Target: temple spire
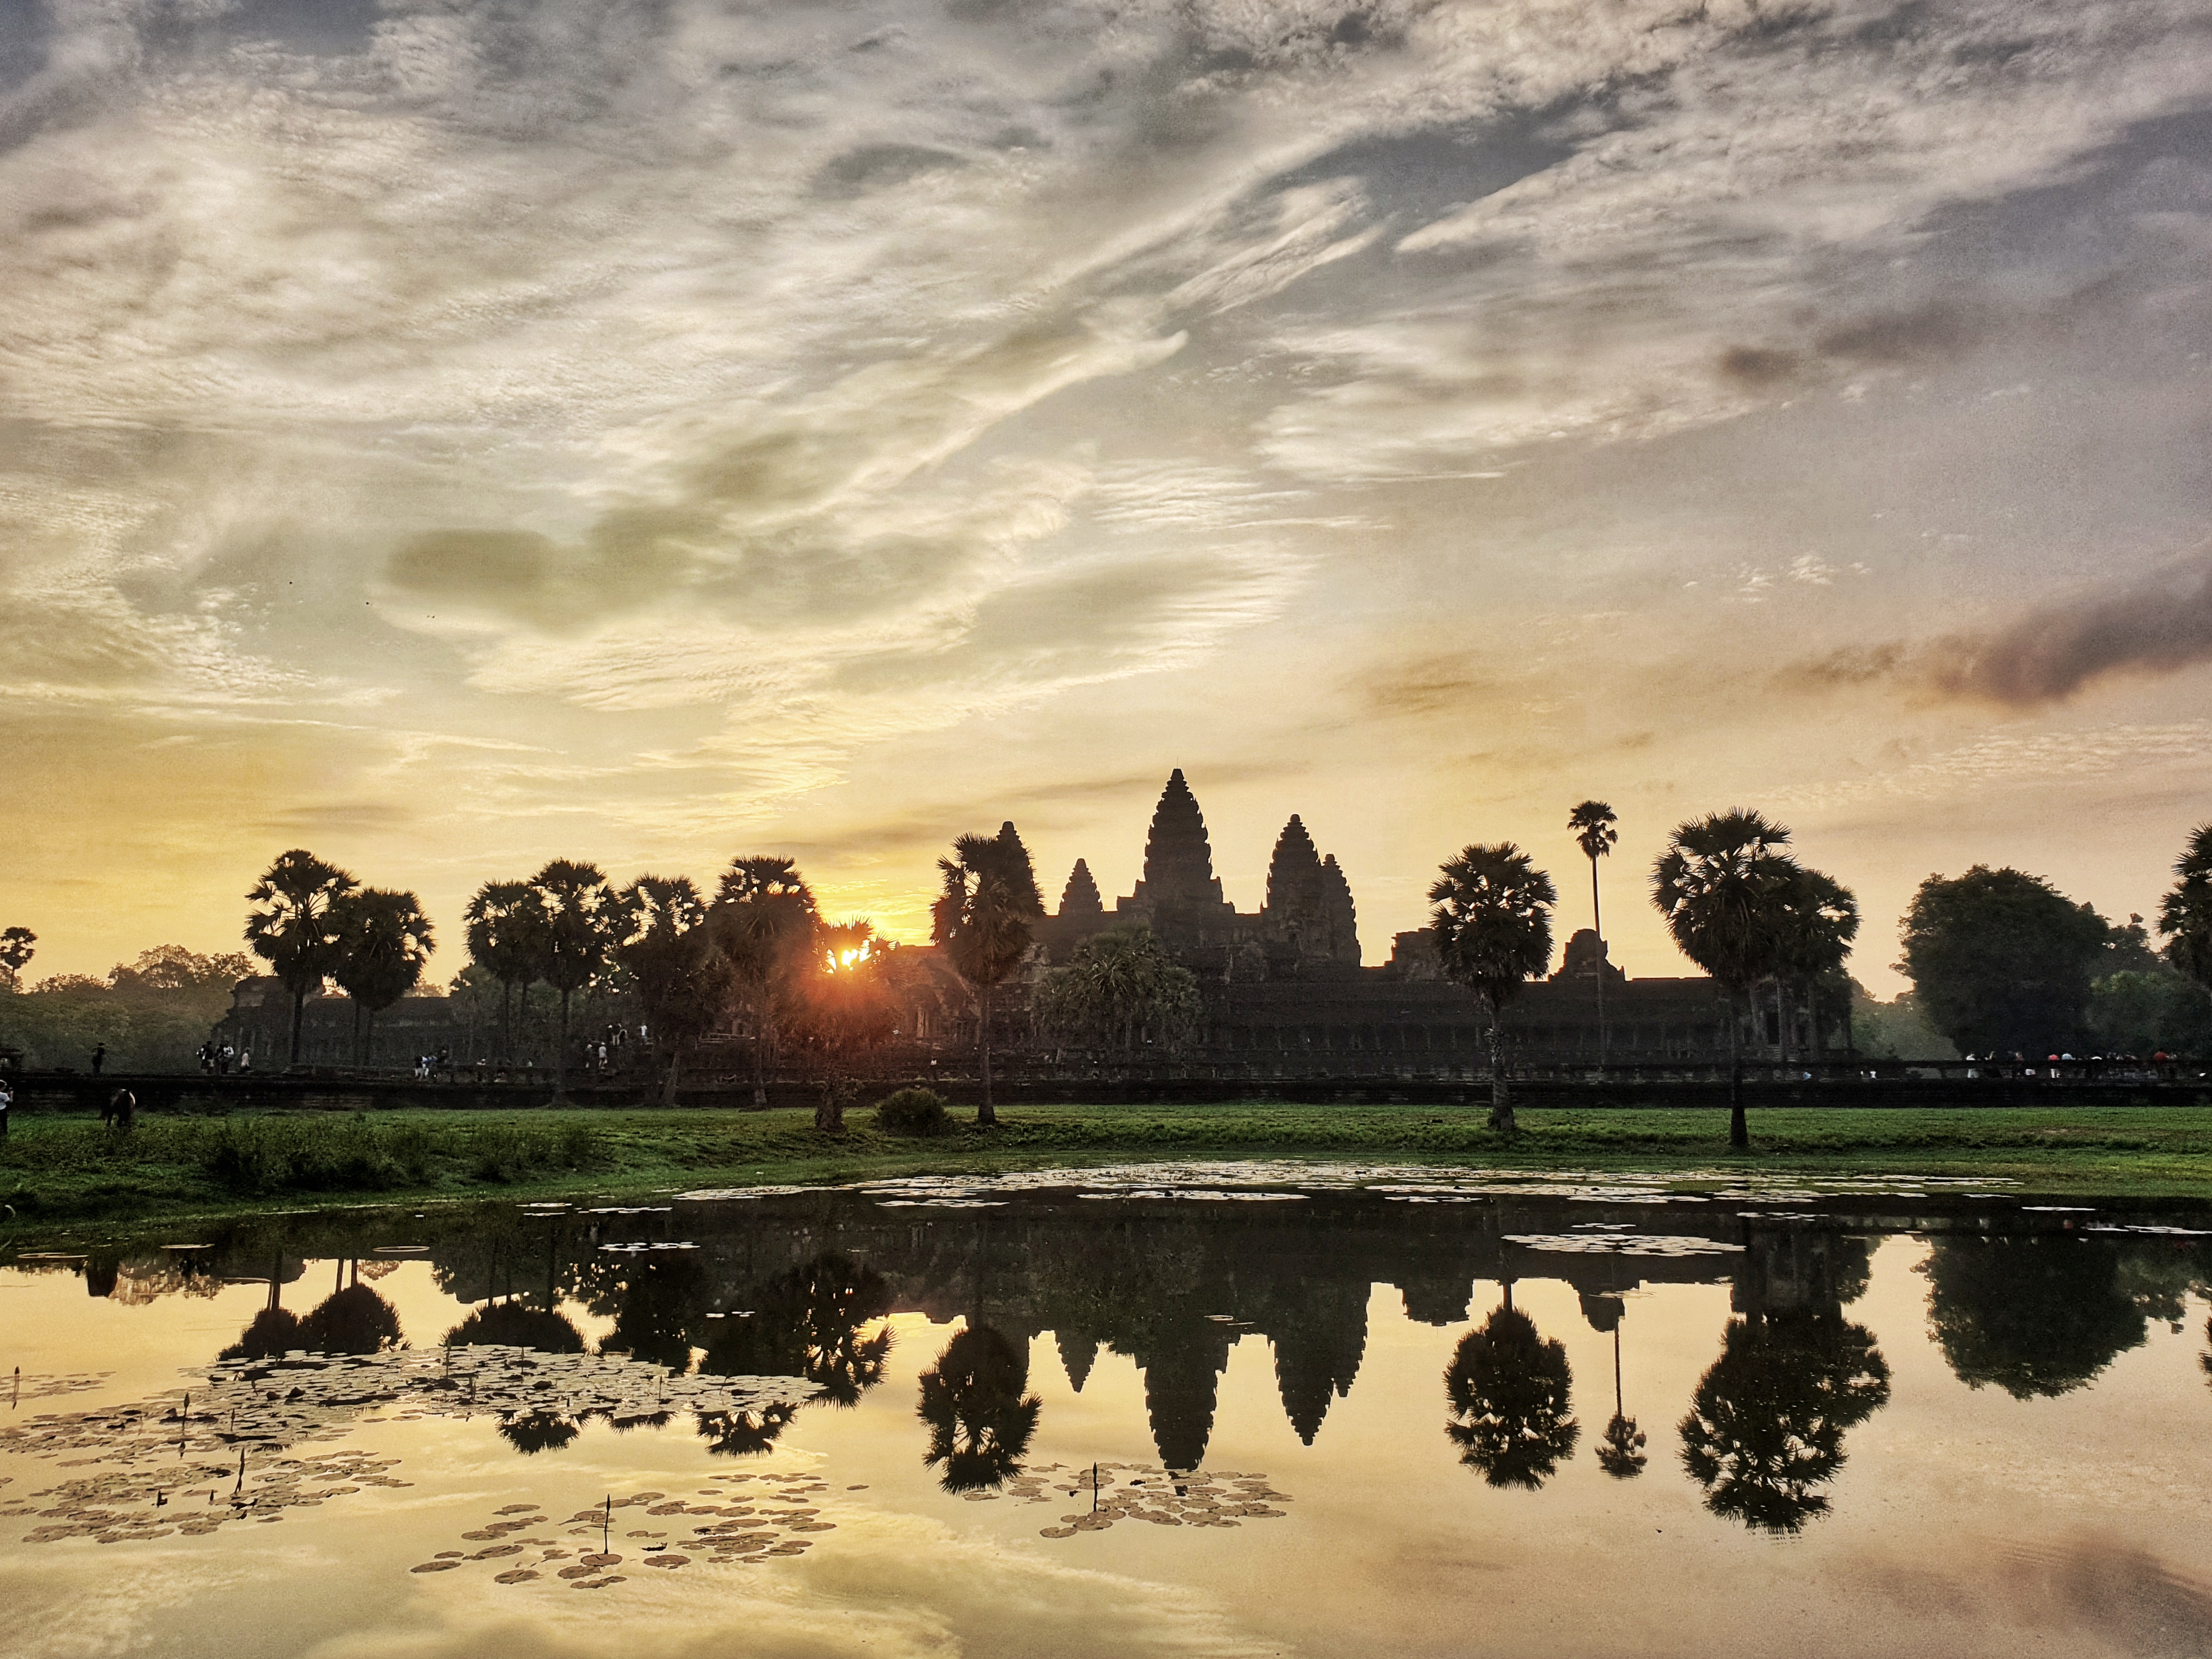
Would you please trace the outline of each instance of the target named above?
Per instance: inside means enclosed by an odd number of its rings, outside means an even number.
[[[1090,918],[1103,915],[1103,907],[1099,890],[1085,860],[1079,858],[1072,871],[1060,898],[1057,915],[1062,918],[1080,917]]]
[[[1174,769],[1157,806],[1146,843],[1142,892],[1155,911],[1217,908],[1224,903],[1219,882],[1212,872],[1210,847],[1202,814],[1180,768]]]

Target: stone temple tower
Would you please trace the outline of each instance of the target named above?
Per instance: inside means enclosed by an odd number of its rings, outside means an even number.
[[[1157,926],[1178,921],[1210,921],[1233,913],[1212,866],[1210,846],[1201,811],[1179,767],[1171,775],[1156,808],[1146,848],[1144,874],[1133,894],[1118,903],[1118,910],[1150,915]]]

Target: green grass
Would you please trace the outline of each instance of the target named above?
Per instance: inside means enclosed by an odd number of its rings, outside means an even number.
[[[2212,1199],[2212,1109],[1771,1109],[1753,1112],[1751,1153],[1729,1152],[1724,1111],[1701,1109],[1522,1110],[1521,1133],[1510,1139],[1486,1129],[1482,1108],[1257,1104],[1171,1107],[1024,1106],[1003,1109],[997,1129],[976,1130],[963,1109],[952,1133],[925,1139],[883,1134],[860,1110],[844,1137],[820,1136],[803,1111],[548,1110],[484,1113],[240,1114],[222,1118],[144,1117],[127,1137],[78,1117],[21,1116],[0,1155],[0,1197],[23,1223],[163,1218],[390,1200],[633,1193],[718,1184],[819,1182],[922,1171],[968,1172],[1203,1156],[1407,1160],[1516,1168],[1691,1173],[1731,1168],[1857,1175],[2008,1177],[2039,1193]]]

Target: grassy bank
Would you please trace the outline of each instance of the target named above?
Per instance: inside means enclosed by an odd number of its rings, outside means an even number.
[[[22,1117],[0,1154],[0,1196],[21,1224],[221,1213],[325,1203],[637,1193],[705,1185],[815,1182],[924,1171],[966,1172],[1161,1158],[1238,1157],[1425,1161],[1510,1168],[1689,1173],[1734,1168],[1878,1176],[2009,1177],[2038,1192],[2212,1199],[2212,1109],[1777,1109],[1753,1114],[1752,1153],[1729,1152],[1724,1112],[1680,1110],[1523,1111],[1522,1133],[1510,1139],[1486,1129],[1480,1109],[1243,1104],[1179,1108],[1043,1106],[1009,1109],[994,1131],[967,1125],[929,1139],[884,1134],[863,1112],[842,1138],[820,1136],[803,1112],[539,1111],[507,1113],[240,1114],[216,1119],[144,1117],[127,1137],[75,1117]]]

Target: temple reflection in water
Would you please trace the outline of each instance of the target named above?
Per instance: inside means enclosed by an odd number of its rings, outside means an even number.
[[[596,1413],[621,1430],[681,1425],[731,1457],[769,1451],[804,1410],[852,1407],[884,1381],[895,1314],[918,1314],[952,1330],[923,1374],[916,1407],[930,1465],[951,1492],[994,1487],[1019,1471],[1042,1409],[1029,1375],[1033,1351],[1054,1357],[1079,1395],[1103,1352],[1126,1357],[1139,1375],[1151,1441],[1164,1469],[1196,1470],[1208,1457],[1232,1350],[1248,1337],[1268,1344],[1279,1408],[1301,1443],[1312,1446],[1359,1381],[1375,1287],[1395,1291],[1408,1320],[1457,1333],[1436,1398],[1440,1447],[1489,1486],[1539,1491],[1578,1456],[1624,1480],[1646,1472],[1650,1423],[1675,1425],[1679,1467],[1713,1512],[1766,1532],[1790,1534],[1825,1513],[1852,1432],[1888,1402],[1891,1370],[1871,1331],[1852,1318],[1881,1231],[1933,1228],[1923,1273],[1934,1342],[1959,1380],[2027,1401],[2081,1389],[2212,1279],[2203,1238],[2084,1233],[2018,1210],[1899,1218],[1894,1223],[1810,1207],[1747,1213],[1728,1204],[1365,1190],[1278,1193],[1136,1190],[954,1195],[922,1185],[893,1191],[819,1190],[597,1211],[502,1209],[408,1223],[394,1216],[241,1220],[197,1252],[94,1256],[69,1263],[93,1295],[138,1303],[249,1280],[268,1285],[266,1302],[222,1358],[252,1363],[299,1350],[365,1357],[396,1348],[500,1349],[618,1360],[663,1378],[658,1398],[616,1407],[518,1399],[501,1407],[501,1432],[520,1452],[557,1453]],[[1619,1346],[1636,1339],[1630,1294],[1653,1285],[1727,1285],[1729,1314],[1689,1399],[1632,1401],[1621,1392]],[[1583,1322],[1612,1341],[1613,1376],[1574,1376],[1556,1331],[1540,1328],[1515,1291],[1543,1280],[1571,1286]],[[377,1282],[411,1257],[465,1310],[446,1330],[406,1331]],[[798,1378],[799,1395],[732,1402],[703,1395],[721,1379]]]

